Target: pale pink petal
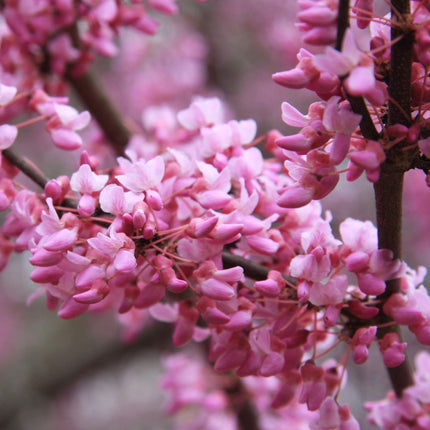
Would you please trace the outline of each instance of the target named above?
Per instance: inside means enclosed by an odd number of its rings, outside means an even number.
[[[189,108],[179,112],[178,115],[178,120],[181,125],[190,130],[195,130],[205,126],[209,126],[221,123],[223,118],[222,106],[220,100],[216,98],[205,99],[199,98],[193,102]]]
[[[71,130],[63,128],[58,128],[56,129],[49,130],[52,139],[55,145],[62,149],[67,150],[75,150],[81,147],[83,143],[82,138],[78,134]]]
[[[233,132],[233,140],[235,144],[239,144],[244,145],[252,142],[255,138],[257,131],[257,125],[254,119],[247,119],[249,120],[233,121],[229,121],[228,125],[229,125]]]
[[[105,275],[105,271],[102,267],[98,266],[90,265],[76,276],[75,283],[76,288],[83,290],[90,288],[97,279],[102,279]]]
[[[62,270],[54,266],[50,266],[46,267],[37,267],[31,272],[30,279],[35,282],[45,284],[49,283],[54,285],[58,283],[61,277],[64,273]]]
[[[350,136],[342,133],[337,133],[330,147],[330,160],[333,164],[337,165],[341,163],[345,158],[348,153],[350,146]]]
[[[227,269],[219,270],[218,270],[212,275],[219,280],[226,282],[235,282],[242,281],[244,277],[244,271],[242,267],[238,266]]]
[[[65,319],[69,319],[74,318],[82,314],[88,310],[89,305],[87,304],[79,303],[72,298],[74,297],[70,297],[69,299],[64,302],[58,310],[57,315],[61,318]]]
[[[330,73],[334,75],[341,76],[347,75],[353,67],[354,63],[346,56],[342,53],[331,47],[327,47],[325,54],[319,54],[315,56],[313,60],[315,64],[321,71],[325,71]]]
[[[310,120],[309,116],[304,115],[300,112],[293,106],[287,102],[283,102],[281,106],[282,112],[282,120],[287,124],[291,126],[298,127],[303,127],[309,124]]]
[[[284,136],[276,139],[275,143],[280,147],[287,150],[301,152],[305,153],[312,149],[312,140],[307,138],[303,133],[300,133],[292,135]]]
[[[114,260],[114,266],[117,271],[122,272],[128,272],[134,270],[134,269],[137,265],[136,259],[133,251],[124,249],[121,249],[116,256]]]
[[[231,197],[223,191],[219,190],[210,190],[212,191],[207,191],[200,193],[196,196],[199,203],[206,209],[212,209],[216,210],[221,209],[231,200]]]
[[[72,175],[70,182],[71,189],[82,194],[90,194],[94,192],[99,191],[103,188],[108,180],[109,176],[107,175],[98,175],[93,172],[88,164],[82,164],[79,168],[79,170]]]
[[[0,106],[3,106],[10,102],[15,96],[17,92],[17,88],[15,87],[2,84],[0,84]]]
[[[78,208],[78,212],[80,216],[84,217],[88,217],[92,215],[95,211],[96,207],[96,198],[95,198],[88,194],[84,194],[79,201]]]
[[[217,300],[229,300],[235,296],[235,291],[232,286],[225,282],[224,282],[211,278],[203,280],[200,284],[201,290],[203,294],[210,298]]]
[[[79,113],[76,109],[71,106],[64,104],[62,104],[54,103],[54,108],[57,115],[63,125],[68,126],[68,124],[76,118],[79,114]]]
[[[104,212],[113,214],[114,215],[122,215],[125,211],[126,202],[125,201],[125,194],[123,188],[115,184],[110,184],[104,188],[100,194],[99,200],[101,208]]]
[[[329,397],[324,400],[321,406],[320,411],[320,417],[318,421],[315,426],[316,429],[338,429],[340,425],[340,418],[337,404],[333,398]]]
[[[173,322],[177,320],[178,316],[179,307],[178,303],[172,304],[165,304],[159,303],[149,308],[149,311],[152,317],[159,321],[166,322]]]
[[[362,67],[354,67],[348,77],[344,82],[345,87],[350,95],[360,96],[368,92],[372,91],[375,87],[376,82],[373,69],[372,67]]]
[[[267,237],[256,235],[252,235],[247,237],[247,242],[250,247],[256,251],[262,254],[270,255],[274,255],[278,251],[280,244],[277,242]]]
[[[49,236],[43,243],[43,247],[48,251],[54,252],[61,251],[65,251],[70,248],[74,245],[77,239],[77,228],[71,230],[69,229],[63,229],[58,231]]]
[[[326,26],[330,24],[335,22],[337,18],[337,10],[333,10],[326,6],[318,6],[316,5],[300,11],[297,15],[299,20],[311,25],[320,26]]]
[[[18,129],[14,125],[4,124],[0,126],[0,150],[3,150],[9,148],[14,142],[16,138],[18,133]]]
[[[303,70],[299,68],[297,68],[290,70],[276,73],[272,75],[272,79],[277,83],[288,88],[296,89],[300,89],[306,87],[310,81],[309,77],[305,74]]]
[[[30,263],[36,266],[53,266],[57,264],[62,260],[63,256],[61,252],[54,252],[48,251],[42,248],[40,248],[35,251],[33,256],[29,259]]]
[[[288,187],[283,191],[277,203],[280,206],[286,208],[298,208],[306,205],[313,199],[314,195],[314,190],[310,188],[306,188],[300,185],[296,184]]]

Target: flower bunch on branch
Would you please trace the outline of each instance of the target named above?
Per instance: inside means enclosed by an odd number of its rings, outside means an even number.
[[[426,429],[429,423],[424,366],[420,363],[415,383],[399,326],[407,326],[422,345],[430,345],[430,299],[422,283],[425,269],[412,270],[401,258],[401,203],[403,174],[416,166],[428,172],[427,62],[429,9],[424,1],[392,1],[391,16],[377,16],[370,1],[300,1],[298,19],[306,43],[319,46],[317,54],[301,48],[296,68],[272,76],[277,83],[292,89],[307,88],[319,97],[304,114],[287,101],[282,104],[282,121],[300,131],[286,136],[275,130],[259,136],[255,120],[229,120],[226,107],[218,98],[196,97],[185,110],[154,106],[143,112],[143,126],[131,129],[87,69],[95,52],[110,56],[116,53],[113,35],[126,25],[152,35],[157,27],[146,7],[170,14],[178,9],[173,0],[123,1],[38,2],[29,9],[24,1],[6,1],[3,8],[5,32],[0,41],[6,52],[0,63],[4,77],[0,90],[3,123],[0,127],[1,170],[0,209],[7,212],[0,228],[0,267],[6,267],[11,252],[26,252],[33,267],[30,278],[39,287],[30,300],[43,294],[49,308],[66,320],[90,311],[112,311],[124,327],[124,339],[132,342],[151,318],[173,325],[173,343],[177,348],[193,341],[207,343],[208,357],[217,372],[233,372],[201,387],[171,370],[212,373],[202,364],[185,362],[181,355],[166,361],[170,373],[164,385],[172,394],[171,413],[196,404],[201,408],[195,429],[207,419],[242,426],[250,403],[256,404],[261,426],[270,429],[269,414],[276,414],[276,423],[299,423],[303,428],[354,430],[360,428],[348,405],[339,404],[339,395],[345,383],[348,358],[360,365],[367,361],[371,344],[377,344],[395,390],[382,403],[367,403],[371,421],[385,429],[403,428]],[[111,166],[102,168],[97,155],[83,150],[76,172],[50,179],[11,150],[21,128],[43,120],[57,148],[76,151],[85,143],[77,132],[89,123],[91,113],[119,156]],[[378,226],[349,217],[340,224],[339,238],[332,233],[330,211],[323,213],[319,201],[334,190],[342,173],[352,182],[363,174],[374,184]],[[90,110],[79,113],[62,93],[66,82],[75,88]],[[19,169],[44,189],[38,193],[20,185],[16,179]],[[35,111],[39,116],[14,124],[16,112]],[[330,352],[345,344],[339,360],[328,360]],[[51,96],[52,83],[45,75],[50,72],[60,84]],[[25,74],[14,73],[16,64],[24,66]],[[230,405],[228,399],[239,402],[244,408]],[[422,352],[419,363],[429,359]]]

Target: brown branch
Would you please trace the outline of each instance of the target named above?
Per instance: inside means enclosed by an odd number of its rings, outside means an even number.
[[[233,254],[228,251],[223,251],[222,255],[223,267],[228,268],[239,266],[243,268],[245,276],[251,279],[258,281],[267,279],[269,273],[271,269],[240,256]],[[294,278],[283,276],[285,280],[291,284],[296,284],[296,280]]]
[[[388,249],[392,250],[395,258],[401,258],[402,246],[402,189],[404,172],[389,171],[386,167],[382,167],[379,181],[374,186],[377,217],[378,235],[378,247],[381,249]],[[387,368],[392,385],[398,397],[400,397],[404,389],[413,384],[413,376],[409,360],[406,358],[402,365],[394,368]],[[386,290],[384,294],[379,297],[381,303],[385,303],[389,296],[400,290],[400,280],[397,279],[386,282]],[[400,326],[397,324],[386,327],[379,328],[377,334],[378,338],[381,339],[389,332],[395,332],[402,338]],[[378,321],[378,325],[383,325],[393,320],[385,315],[381,309]]]
[[[365,139],[374,140],[378,140],[380,136],[378,132],[375,127],[374,123],[367,108],[363,97],[353,96],[347,93],[347,98],[353,111],[354,112],[362,116],[359,126],[362,134]]]
[[[380,180],[374,185],[378,235],[378,248],[383,249],[389,249],[393,251],[394,258],[401,258],[402,250],[402,193],[404,172],[411,167],[413,156],[413,151],[402,151],[397,144],[387,154],[387,159],[381,167]],[[392,41],[402,35],[403,37],[391,47],[389,98],[388,124],[410,124],[410,117],[405,117],[404,112],[410,113],[411,89],[410,87],[413,37],[411,33],[403,30],[401,26],[393,26],[391,34]],[[380,136],[376,129],[363,98],[347,95],[353,112],[363,115],[360,124],[361,133],[365,139],[379,140]],[[387,368],[390,379],[397,396],[401,396],[404,389],[413,384],[413,376],[409,362],[407,358],[403,364],[395,368]],[[344,34],[346,30],[349,11],[349,0],[340,0],[339,4],[338,25],[338,35],[335,47],[340,50]],[[387,282],[386,291],[380,298],[383,305],[391,294],[399,291],[401,282],[397,279]],[[391,7],[407,18],[409,11],[409,0],[394,0]],[[401,339],[401,328],[396,324],[378,329],[378,338],[382,339],[387,332],[396,332]],[[382,312],[382,304],[378,324],[382,325],[393,320]],[[392,19],[398,19],[396,14],[392,12]]]
[[[50,179],[46,176],[44,174],[35,164],[28,161],[24,158],[17,154],[9,148],[0,152],[11,164],[12,164],[16,167],[30,179],[42,188],[44,188],[47,183]],[[71,208],[77,208],[77,201],[67,198],[62,201],[62,205]]]
[[[392,147],[386,154],[386,161],[381,165],[380,180],[374,184],[378,233],[378,248],[392,250],[394,258],[402,258],[402,197],[404,172],[409,169],[415,154],[415,150],[404,151],[400,144]],[[413,35],[406,27],[406,20],[410,12],[409,0],[393,0],[391,19],[401,25],[392,25],[391,35],[392,41],[400,36],[400,40],[391,47],[389,89],[390,99],[388,109],[388,125],[399,124],[410,125],[411,83],[411,72],[413,41]],[[406,358],[403,364],[394,368],[387,368],[392,385],[397,396],[400,397],[405,389],[414,383],[412,370],[408,359]],[[396,279],[386,282],[386,292],[380,296],[381,303],[385,302],[391,295],[400,291],[400,280]],[[386,333],[395,332],[401,337],[401,330],[398,324],[378,329],[378,338],[382,339]],[[379,325],[393,321],[380,310]],[[405,22],[401,23],[402,18]]]
[[[6,158],[9,162],[15,166],[35,183],[43,189],[49,180],[34,164],[29,162],[25,159],[14,152],[9,147],[1,152],[4,158]]]
[[[245,276],[255,280],[263,280],[267,279],[268,274],[270,270],[266,267],[258,264],[239,256],[233,254],[225,250],[222,254],[223,268],[230,268],[238,266],[242,267],[244,270]]]
[[[339,0],[338,8],[337,27],[337,33],[335,45],[336,50],[341,51],[345,31],[349,26],[349,0]]]
[[[236,382],[233,386],[229,387],[225,390],[231,399],[231,404],[237,416],[238,424],[238,428],[241,430],[259,430],[260,428],[258,414],[255,407],[250,400],[247,392],[240,379],[238,378]]]
[[[70,72],[66,75],[69,81],[76,92],[88,109],[93,117],[97,122],[114,149],[118,155],[123,155],[125,147],[128,143],[132,133],[126,126],[119,112],[108,96],[105,90],[100,83],[100,79],[96,78],[92,72],[88,71],[83,74],[77,76]]]

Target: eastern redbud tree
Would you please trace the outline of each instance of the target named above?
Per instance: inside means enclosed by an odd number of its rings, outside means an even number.
[[[290,89],[308,89],[313,98],[305,112],[286,99],[282,104],[282,121],[295,130],[285,134],[276,130],[260,133],[254,119],[233,120],[228,94],[215,98],[201,72],[207,69],[213,85],[230,77],[220,75],[213,58],[214,46],[206,46],[191,28],[177,29],[168,46],[151,53],[139,42],[157,34],[159,14],[174,15],[161,21],[169,27],[182,14],[176,0],[6,0],[1,2],[0,41],[0,145],[1,153],[0,210],[4,212],[0,232],[0,267],[5,269],[12,253],[22,253],[32,266],[30,277],[35,289],[28,302],[43,298],[60,319],[73,319],[85,313],[111,312],[123,328],[123,338],[129,344],[162,322],[170,325],[169,340],[177,348],[194,342],[193,353],[177,352],[164,357],[165,374],[161,383],[168,396],[167,411],[176,417],[176,429],[360,429],[360,424],[340,395],[347,384],[347,370],[367,362],[371,345],[376,346],[393,388],[383,400],[364,402],[369,422],[384,430],[430,429],[430,355],[424,350],[417,354],[412,369],[401,330],[406,327],[421,345],[430,346],[430,298],[422,283],[427,270],[410,268],[402,257],[402,191],[405,172],[415,168],[427,174],[430,167],[430,125],[427,110],[430,100],[430,4],[425,0],[415,1],[327,0],[277,1],[299,8],[295,20],[302,43],[294,68],[273,74],[274,83]],[[319,201],[335,190],[341,175],[351,182],[364,175],[373,186],[377,225],[354,218],[354,212],[339,224],[339,235],[332,232],[330,211],[323,212]],[[52,179],[38,167],[38,140],[30,134],[36,122],[45,125],[42,139],[78,155],[71,171],[56,173]],[[116,57],[124,64],[102,83],[103,57]],[[281,34],[292,30],[286,27],[271,33],[273,50]],[[240,7],[224,4],[226,11],[239,20]],[[144,58],[142,71],[133,74],[137,55]],[[115,103],[103,86],[121,93]],[[259,6],[262,14],[270,15],[270,4]],[[22,185],[22,173],[34,184]],[[174,83],[165,71],[174,68]],[[262,93],[254,104],[267,103]],[[62,152],[65,166],[71,152]],[[209,25],[210,14],[200,24]]]

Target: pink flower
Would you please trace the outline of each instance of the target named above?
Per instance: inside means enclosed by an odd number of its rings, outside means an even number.
[[[88,125],[91,118],[89,112],[87,111],[80,113],[72,107],[67,105],[54,103],[53,106],[55,114],[48,122],[46,125],[47,130],[49,131],[54,142],[60,148],[68,150],[73,150],[79,148],[82,144],[82,138],[74,131],[80,130]]]
[[[323,123],[324,127],[329,131],[336,133],[334,140],[331,144],[330,151],[330,159],[335,164],[341,163],[344,159],[348,152],[351,134],[355,131],[359,124],[361,119],[361,115],[357,115],[350,109],[349,104],[342,104],[338,105],[340,97],[331,97],[328,101],[324,112]]]
[[[361,141],[363,140],[358,141],[353,139],[352,143],[355,148],[349,155],[350,163],[348,167],[347,178],[348,182],[357,179],[365,170],[367,178],[370,182],[376,182],[379,178],[380,166],[386,159],[385,153],[380,143],[372,140]]]
[[[348,28],[345,33],[342,45],[342,50],[340,51],[328,46],[325,53],[314,56],[314,63],[319,69],[341,77],[347,76],[343,83],[348,93],[352,95],[369,97],[382,103],[385,99],[385,95],[381,95],[382,89],[377,84],[374,74],[374,64],[373,60],[365,51],[369,49],[370,35],[367,30],[352,29]]]
[[[135,194],[134,192],[124,192],[123,188],[115,184],[108,185],[101,191],[99,199],[102,210],[107,213],[110,213],[116,216],[120,216],[126,213],[132,213],[134,206],[138,203],[142,201],[142,195]]]
[[[279,84],[291,88],[307,88],[315,91],[318,93],[327,94],[334,93],[338,87],[340,82],[338,78],[327,72],[319,70],[313,61],[314,55],[302,47],[297,55],[299,62],[295,68],[291,70],[276,73],[272,75],[272,79]]]
[[[403,363],[405,359],[404,351],[407,346],[407,342],[400,343],[398,334],[393,332],[394,333],[386,333],[380,344],[380,348],[385,366],[390,367],[396,367]]]
[[[190,107],[178,113],[178,122],[184,127],[189,130],[196,130],[202,127],[215,125],[221,123],[222,123],[224,114],[220,100],[216,98],[210,98],[206,99],[202,98],[196,98],[192,103]]]
[[[234,287],[237,282],[243,279],[243,269],[240,267],[235,267],[230,269],[218,270],[212,261],[206,261],[200,265],[198,269],[194,271],[193,275],[197,280],[202,293],[208,297],[217,300],[228,300],[233,298],[237,294]]]
[[[131,162],[123,158],[119,158],[118,161],[125,174],[116,176],[116,179],[126,188],[137,193],[154,188],[160,183],[163,178],[165,171],[165,164],[163,159],[161,156],[157,156],[147,161],[141,159],[134,162]]]
[[[71,189],[82,194],[91,194],[95,192],[100,191],[105,185],[108,180],[108,175],[98,175],[92,171],[90,166],[87,164],[82,164],[77,172],[73,173],[71,177],[70,184]]]

